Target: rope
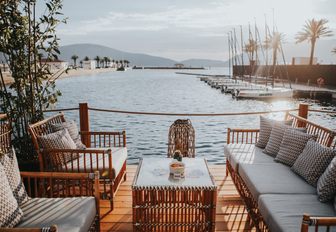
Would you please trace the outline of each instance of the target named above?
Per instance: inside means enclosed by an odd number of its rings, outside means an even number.
[[[79,110],[78,106],[77,108],[67,108],[55,109],[45,110],[42,112],[57,112],[66,111],[70,111]]]
[[[154,112],[133,111],[118,110],[110,109],[90,108],[89,109],[89,110],[101,112],[119,113],[124,114],[130,114],[145,115],[166,116],[191,116],[195,117],[216,116],[227,116],[246,115],[250,115],[265,114],[282,112],[291,111],[297,111],[298,109],[277,110],[269,111],[249,112],[239,112],[219,113],[174,113]]]
[[[266,114],[283,112],[298,111],[298,109],[287,109],[268,111],[246,112],[239,112],[217,113],[175,113],[155,112],[133,111],[120,110],[114,109],[109,109],[93,108],[89,107],[88,109],[94,111],[102,112],[117,113],[124,114],[143,115],[164,116],[178,116],[199,117],[203,117],[224,116],[229,116],[250,115],[255,115]],[[44,112],[53,112],[70,111],[79,110],[78,106],[73,108],[66,108],[56,109],[44,110]],[[313,109],[309,109],[309,112],[316,112],[323,113],[336,114],[336,111],[321,110]]]

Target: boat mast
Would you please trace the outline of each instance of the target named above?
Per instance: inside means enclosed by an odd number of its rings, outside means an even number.
[[[228,36],[228,42],[229,56],[229,76],[231,76],[232,78],[231,71],[231,64],[232,66],[231,62],[232,64],[231,57],[231,47],[230,34],[228,33],[227,32]]]
[[[250,26],[250,22],[249,24],[249,42],[248,46],[249,46],[248,50],[250,65],[250,70],[249,74],[250,82],[251,82],[253,67],[254,50],[255,49],[251,46],[253,46],[252,34]]]
[[[265,48],[266,52],[265,57],[266,62],[265,60],[266,70],[266,81],[265,85],[267,86],[268,82],[268,77],[269,73],[268,66],[268,55],[269,43],[268,38],[267,25],[266,14],[265,17]]]
[[[233,29],[234,33],[234,47],[235,57],[236,63],[236,67],[238,67],[238,64],[237,59],[238,59],[237,52],[238,54],[237,49],[237,40],[235,28]]]
[[[244,51],[243,44],[243,34],[242,25],[240,25],[241,39],[241,55],[242,63],[242,67],[241,71],[242,75],[241,74],[242,78],[243,78],[245,74],[244,61],[244,56],[243,49]]]

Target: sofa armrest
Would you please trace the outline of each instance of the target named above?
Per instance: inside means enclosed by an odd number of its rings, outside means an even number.
[[[87,196],[91,196],[95,197],[97,211],[97,215],[99,215],[100,209],[100,191],[99,181],[100,175],[98,171],[92,173],[74,173],[52,172],[20,172],[21,177],[25,185],[27,193],[31,197],[53,198],[78,197]]]
[[[232,128],[228,128],[227,131],[227,144],[234,143],[239,143],[254,144],[257,142],[259,134],[260,129],[244,129]]]
[[[309,214],[304,214],[303,216],[301,228],[301,232],[308,232],[310,226],[315,226],[313,227],[317,228],[320,226],[327,227],[329,230],[331,226],[336,226],[336,217],[314,217],[307,215]],[[328,229],[327,231],[329,231]]]
[[[3,232],[47,232],[45,231],[50,232],[57,232],[58,230],[57,226],[55,225],[53,225],[49,227],[39,228],[0,228],[0,231]]]
[[[85,131],[81,131],[80,133],[82,140],[83,143],[88,147],[98,148],[111,147],[126,147],[126,133],[125,131],[117,132],[105,132]]]

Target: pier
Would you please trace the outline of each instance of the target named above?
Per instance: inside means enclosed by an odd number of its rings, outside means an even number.
[[[237,77],[236,79],[230,78],[227,76],[222,76],[216,75],[212,76],[202,75],[197,74],[201,81],[203,81],[209,85],[213,88],[220,89],[224,93],[231,93],[237,85],[235,83],[239,82],[243,89],[249,84],[257,84],[261,86],[264,84],[266,88],[266,79],[257,77],[251,77],[250,81],[246,81],[246,78]],[[293,97],[299,98],[322,99],[336,99],[336,88],[328,87],[321,87],[314,85],[295,84],[291,84],[291,88],[293,89]],[[280,84],[281,80],[277,80],[274,87],[284,87]]]

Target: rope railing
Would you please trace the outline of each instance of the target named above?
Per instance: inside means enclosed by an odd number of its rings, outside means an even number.
[[[275,113],[291,111],[296,111],[299,109],[287,109],[277,110],[267,111],[247,112],[237,112],[217,113],[178,113],[154,112],[134,111],[129,111],[113,109],[107,109],[95,108],[89,107],[88,109],[93,111],[104,112],[116,113],[127,114],[148,115],[161,116],[183,116],[198,117],[219,116],[228,116],[247,115],[251,115],[264,114]]]
[[[114,113],[125,114],[141,115],[162,116],[180,116],[199,117],[203,117],[224,116],[228,116],[249,115],[254,115],[269,114],[274,113],[287,112],[298,111],[298,108],[292,109],[286,109],[274,110],[266,111],[244,112],[237,112],[215,113],[187,113],[165,112],[153,112],[137,111],[133,111],[114,109],[108,109],[89,107],[88,110],[100,112]],[[43,112],[53,112],[70,111],[79,110],[79,107],[74,107],[72,108],[66,108],[54,109],[46,110]],[[336,111],[322,110],[313,109],[309,109],[309,112],[316,112],[323,113],[336,114]]]

